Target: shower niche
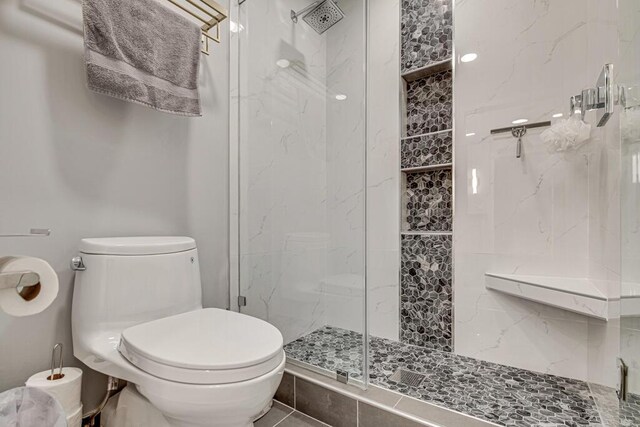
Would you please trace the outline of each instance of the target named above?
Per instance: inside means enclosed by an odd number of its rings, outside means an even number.
[[[401,69],[404,109],[400,151],[402,179],[401,216],[400,338],[405,343],[448,352],[453,351],[452,330],[452,259],[453,207],[453,138],[452,5],[450,1],[403,0],[401,14]]]

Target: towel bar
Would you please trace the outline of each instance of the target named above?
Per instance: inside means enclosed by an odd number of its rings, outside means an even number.
[[[228,17],[228,11],[214,0],[167,0],[171,3],[183,11],[202,22],[202,45],[203,43],[202,53],[209,55],[209,41],[212,40],[218,43],[220,42],[220,23]],[[215,29],[215,35],[209,34],[211,29]]]

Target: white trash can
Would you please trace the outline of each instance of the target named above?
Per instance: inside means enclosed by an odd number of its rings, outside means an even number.
[[[0,426],[5,427],[67,427],[66,415],[60,403],[51,395],[39,389],[26,387],[18,387],[4,392],[0,394]]]

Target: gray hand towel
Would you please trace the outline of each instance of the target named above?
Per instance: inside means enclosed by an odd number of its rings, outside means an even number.
[[[83,0],[85,55],[89,89],[102,94],[145,105],[166,112],[188,116],[201,116],[201,111],[197,83],[200,58],[201,30],[196,24],[165,7],[155,0]]]

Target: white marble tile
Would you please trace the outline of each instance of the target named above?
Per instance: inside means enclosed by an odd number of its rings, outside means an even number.
[[[617,376],[615,375],[616,369],[616,358],[620,350],[620,323],[619,319],[614,318],[606,322],[601,321],[594,319],[589,319],[588,326],[588,337],[587,341],[588,345],[588,380],[597,384],[601,384],[611,387],[616,387]]]
[[[364,104],[365,92],[363,34],[364,3],[359,1],[341,4],[346,17],[324,34],[319,35],[301,19],[296,25],[291,20],[289,11],[302,9],[309,4],[303,0],[289,0],[276,2],[244,2],[238,9],[238,22],[244,29],[236,35],[239,52],[238,104],[239,208],[237,223],[239,231],[239,293],[247,297],[247,306],[242,311],[265,319],[278,326],[288,341],[325,324],[361,331],[364,324],[364,219],[365,173]],[[348,99],[341,101],[336,99],[336,94],[345,94]]]
[[[515,140],[510,134],[490,135],[490,129],[509,126],[514,119],[525,118],[531,122],[550,120],[554,113],[566,113],[568,98],[594,83],[602,66],[610,57],[616,12],[614,3],[551,0],[542,2],[532,0],[515,3],[505,0],[495,2],[458,0],[456,4],[455,44],[458,55],[470,52],[478,53],[477,61],[456,64],[455,89],[455,180],[456,184],[455,235],[455,351],[497,362],[583,379],[591,377],[590,370],[611,368],[603,361],[613,357],[614,332],[577,314],[486,291],[482,275],[488,271],[510,274],[588,278],[604,292],[615,295],[618,253],[616,214],[616,177],[618,173],[615,129],[595,131],[589,143],[576,152],[561,154],[551,153],[539,136],[541,130],[530,130],[524,138],[522,159],[515,158]]]
[[[621,356],[629,366],[629,390],[633,393],[640,394],[640,318],[636,317],[632,318],[621,318]]]
[[[513,312],[478,309],[472,322],[457,322],[455,332],[455,350],[458,354],[531,370],[574,378],[583,379],[587,377],[587,323],[540,317],[536,304],[526,303],[529,311]],[[456,310],[464,310],[466,307],[462,307]]]
[[[386,251],[369,249],[367,267],[368,275],[367,279],[369,334],[379,337],[399,341],[399,321],[400,315],[399,298],[399,263],[400,255],[398,250],[390,250]]]
[[[621,292],[623,296],[633,294],[640,281],[640,228],[638,219],[640,194],[640,186],[636,171],[640,152],[640,115],[636,108],[619,110],[621,145],[620,183],[621,199],[621,268],[620,273],[622,285]],[[637,65],[639,56],[640,36],[638,29],[638,18],[640,14],[640,3],[630,0],[620,0],[619,5],[619,45],[620,57],[616,64],[616,81],[627,88],[640,86],[640,71]],[[629,388],[632,393],[640,393],[640,316],[631,316],[630,311],[638,306],[623,298],[620,338],[620,350],[621,356],[629,366]],[[608,236],[616,228],[610,222],[607,226]],[[606,153],[611,153],[611,148]]]
[[[369,5],[369,27],[378,29],[369,33],[368,84],[367,192],[367,273],[369,334],[397,341],[399,335],[399,271],[400,257],[399,253],[400,213],[400,107],[400,59],[399,48],[400,26],[400,4],[398,0],[370,0]]]
[[[487,289],[493,290],[527,300],[605,321],[609,320],[609,301],[607,296],[600,292],[598,288],[586,279],[512,275],[486,273],[485,280]]]

